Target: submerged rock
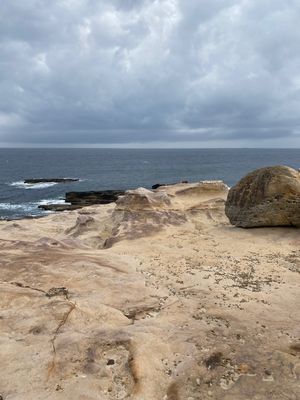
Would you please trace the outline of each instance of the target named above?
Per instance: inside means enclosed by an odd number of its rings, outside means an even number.
[[[286,166],[276,166],[258,169],[250,173],[240,180],[235,186],[230,189],[224,211],[232,224],[243,228],[274,226],[300,226],[300,172]]]
[[[48,183],[62,183],[75,182],[79,181],[79,178],[42,178],[38,179],[27,179],[23,182],[26,184],[31,184]]]

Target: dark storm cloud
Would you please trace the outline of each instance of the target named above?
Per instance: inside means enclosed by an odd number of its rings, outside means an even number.
[[[286,140],[291,140],[292,145],[300,145],[300,31],[298,27],[300,15],[300,4],[298,0],[188,0],[100,0],[7,0],[0,2],[0,143],[50,144],[55,143],[143,143],[159,141],[166,142],[229,142],[259,144],[267,139],[271,145],[273,139],[284,146]]]

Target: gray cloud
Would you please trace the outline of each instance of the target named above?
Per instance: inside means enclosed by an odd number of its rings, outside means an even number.
[[[188,0],[51,0],[11,0],[0,2],[0,143],[54,144],[63,143],[92,144],[165,142],[230,144],[271,145],[275,140],[278,145],[300,146],[300,32],[299,28],[300,9],[299,0]]]

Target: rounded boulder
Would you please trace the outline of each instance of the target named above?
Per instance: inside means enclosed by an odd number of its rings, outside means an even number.
[[[245,228],[279,226],[300,226],[300,172],[287,166],[275,166],[258,169],[250,173],[243,178],[233,187],[229,191],[225,206],[225,212],[231,223],[236,226]]]

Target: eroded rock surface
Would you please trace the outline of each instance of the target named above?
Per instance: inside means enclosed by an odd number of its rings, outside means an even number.
[[[155,210],[163,210],[168,208],[171,204],[170,198],[166,192],[154,192],[150,190],[143,188],[138,188],[138,189],[126,191],[124,196],[121,196],[117,201],[117,209],[120,210],[140,211]]]
[[[118,399],[141,400],[234,400],[299,399],[300,357],[299,325],[300,243],[299,230],[288,228],[241,230],[230,226],[224,212],[225,188],[211,191],[199,189],[199,184],[181,184],[158,189],[166,201],[149,208],[149,204],[129,201],[125,207],[114,204],[94,206],[34,220],[0,222],[0,361],[2,368],[0,376],[0,394],[4,400],[114,400]],[[102,245],[109,238],[114,238],[109,249]]]
[[[230,189],[226,203],[225,211],[231,223],[237,226],[246,228],[268,226],[300,226],[300,172],[285,166],[278,166],[262,168],[254,171],[246,176],[236,185]]]

